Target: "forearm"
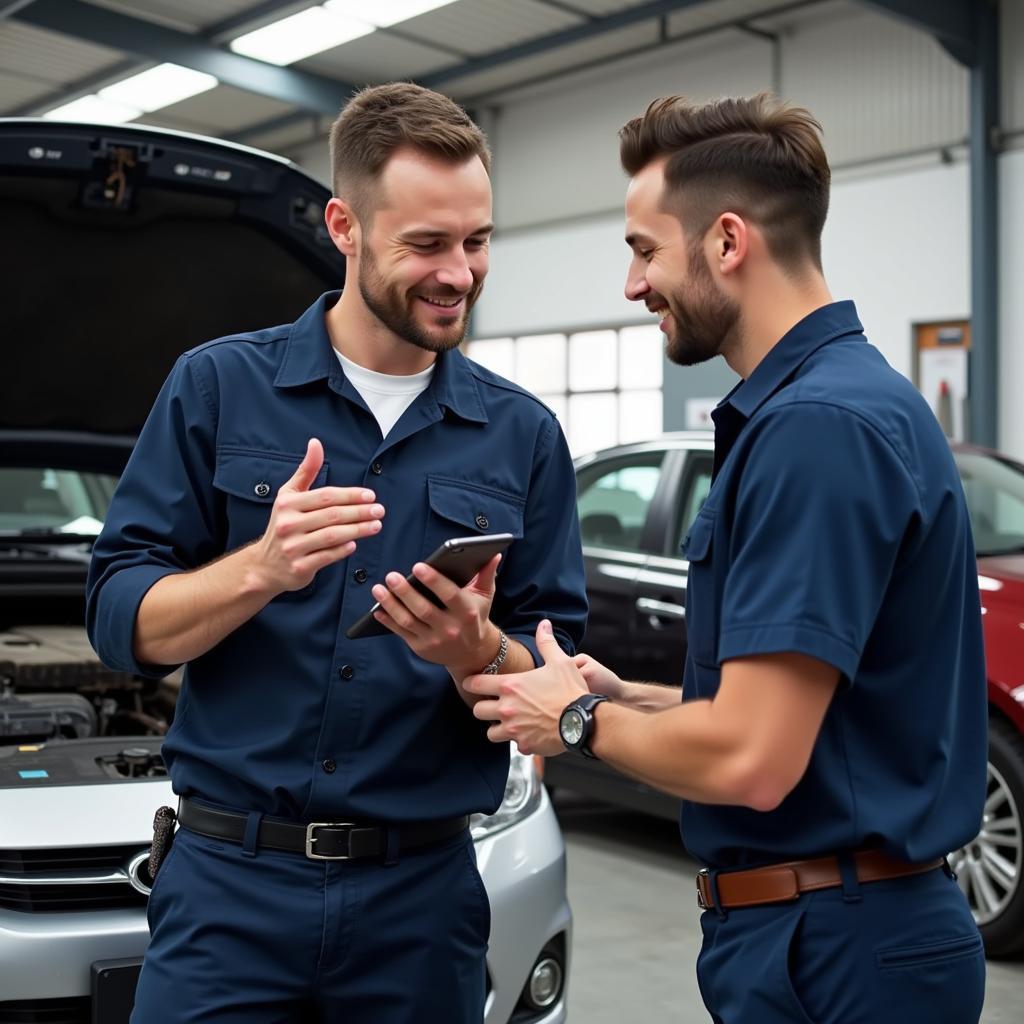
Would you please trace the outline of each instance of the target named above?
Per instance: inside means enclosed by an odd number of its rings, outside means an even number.
[[[681,702],[680,691],[678,687],[656,684],[622,681],[615,694],[611,695],[616,703],[646,713],[663,711],[678,706]]]
[[[637,706],[608,702],[595,708],[595,733],[591,748],[598,758],[620,771],[666,793],[695,802],[728,805],[749,805],[749,774],[745,765],[745,747],[740,737],[717,721],[713,703],[707,699],[679,704],[677,695],[672,707],[655,713],[640,711]],[[629,683],[629,691],[660,690],[665,688]]]
[[[248,545],[198,569],[162,577],[145,595],[137,613],[134,636],[134,651],[139,660],[149,664],[170,665],[191,661],[205,653],[258,612],[276,595],[259,571],[254,545]]]

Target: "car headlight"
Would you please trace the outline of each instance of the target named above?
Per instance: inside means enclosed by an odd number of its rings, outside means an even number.
[[[510,769],[502,803],[493,815],[474,814],[471,819],[471,834],[474,841],[483,838],[513,825],[529,816],[540,805],[542,790],[542,759],[524,755],[512,743],[510,753]]]

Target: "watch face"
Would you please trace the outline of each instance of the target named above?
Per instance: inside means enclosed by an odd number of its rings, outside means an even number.
[[[560,725],[561,736],[564,743],[570,746],[575,746],[581,741],[584,729],[584,721],[582,713],[577,708],[571,708],[563,714]]]

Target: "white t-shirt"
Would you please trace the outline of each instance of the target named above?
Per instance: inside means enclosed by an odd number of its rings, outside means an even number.
[[[343,368],[344,374],[361,396],[377,420],[384,438],[418,395],[428,388],[434,372],[434,363],[425,370],[413,375],[394,375],[372,371],[353,362],[335,350]]]

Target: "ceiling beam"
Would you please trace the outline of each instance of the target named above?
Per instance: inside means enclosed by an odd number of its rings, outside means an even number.
[[[74,0],[35,0],[31,4],[17,9],[11,16],[15,20],[47,30],[71,36],[157,62],[171,62],[216,76],[221,83],[297,106],[315,113],[336,115],[355,88],[352,84],[324,76],[286,67],[280,67],[234,53],[203,38]]]
[[[425,86],[434,88],[467,75],[483,71],[589,39],[648,20],[655,19],[696,5],[706,0],[649,0],[649,2],[630,8],[534,39],[470,59],[456,66],[418,77],[416,81]]]
[[[978,3],[984,4],[989,0],[860,0],[862,5],[887,13],[930,34],[959,62],[969,67],[975,66],[979,58],[978,25],[975,8]]]

